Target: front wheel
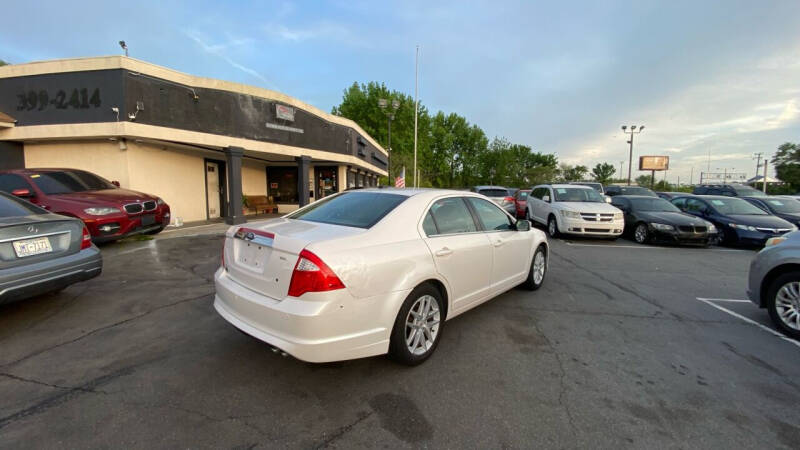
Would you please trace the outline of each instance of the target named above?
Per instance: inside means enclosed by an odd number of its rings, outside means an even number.
[[[548,233],[551,238],[557,238],[559,234],[559,231],[557,222],[555,217],[554,216],[550,216],[548,220]]]
[[[424,284],[414,289],[408,296],[401,307],[394,324],[390,341],[389,356],[396,361],[411,366],[421,364],[434,352],[440,340],[444,316],[442,296],[438,289],[429,284]]]
[[[540,245],[537,249],[533,257],[528,277],[524,283],[525,288],[532,291],[539,289],[543,283],[547,269],[547,253],[544,245]]]
[[[800,339],[800,271],[791,271],[777,277],[768,287],[766,301],[769,314],[774,324],[785,334],[796,339]]]
[[[645,244],[648,239],[648,225],[644,223],[641,223],[636,226],[634,233],[634,238],[637,243],[641,244]]]

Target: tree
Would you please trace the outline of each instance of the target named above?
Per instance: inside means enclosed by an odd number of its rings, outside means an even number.
[[[642,175],[638,176],[635,180],[635,183],[639,185],[639,186],[648,187],[648,188],[651,186],[653,178],[651,174],[645,174],[647,175]]]
[[[0,60],[0,66],[1,66],[9,65],[10,64],[5,61],[1,59]]]
[[[559,167],[559,174],[562,181],[566,182],[579,181],[583,179],[588,172],[588,167],[581,165],[577,165],[573,166],[565,163],[562,163]]]
[[[800,144],[786,142],[780,146],[772,160],[775,170],[777,178],[786,183],[790,184],[795,191],[800,185]]]
[[[616,171],[616,170],[613,164],[605,163],[598,163],[592,170],[591,174],[596,181],[605,185],[611,180]]]

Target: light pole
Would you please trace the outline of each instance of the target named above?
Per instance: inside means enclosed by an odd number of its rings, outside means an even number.
[[[120,40],[119,43],[120,47],[124,50],[125,56],[128,57],[128,48],[124,40]]]
[[[390,169],[391,147],[391,124],[395,117],[395,114],[400,105],[399,101],[395,99],[391,101],[391,108],[389,108],[389,103],[387,99],[382,98],[378,100],[378,104],[382,111],[387,114],[388,122],[388,136],[387,159],[387,174],[388,180],[387,185],[390,186],[392,185]]]
[[[628,127],[624,124],[621,128],[623,132],[630,135],[630,140],[626,141],[630,144],[629,154],[628,177],[628,185],[631,185],[631,176],[632,162],[633,142],[633,138],[634,134],[639,134],[645,128],[644,125],[638,127],[638,132],[636,125],[631,126],[629,131],[627,131]]]

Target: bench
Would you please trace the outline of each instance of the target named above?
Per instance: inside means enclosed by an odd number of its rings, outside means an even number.
[[[254,210],[258,215],[261,210],[265,213],[272,213],[276,206],[271,200],[270,198],[264,195],[246,195],[247,208]]]

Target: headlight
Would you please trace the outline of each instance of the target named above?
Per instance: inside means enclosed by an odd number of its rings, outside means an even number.
[[[623,213],[619,212],[618,213],[614,213],[613,220],[621,220],[624,218]]]
[[[749,226],[741,224],[729,223],[728,225],[734,228],[749,231],[757,231],[755,227],[753,226]]]
[[[113,207],[93,207],[91,208],[83,209],[86,214],[99,216],[117,213],[121,212],[121,210],[117,208]]]
[[[767,240],[764,247],[768,247],[772,246],[777,245],[787,240],[786,239],[785,237],[775,237]]]
[[[562,210],[561,209],[561,213],[563,217],[573,219],[580,219],[581,217],[580,213],[574,211]]]
[[[164,203],[164,202],[161,198],[157,198],[157,205],[163,205]]]
[[[666,224],[656,223],[651,223],[651,225],[654,229],[662,231],[672,231],[675,229],[674,226]]]
[[[715,226],[713,223],[709,222],[705,222],[707,227],[707,231],[710,233],[714,233],[717,231]]]

